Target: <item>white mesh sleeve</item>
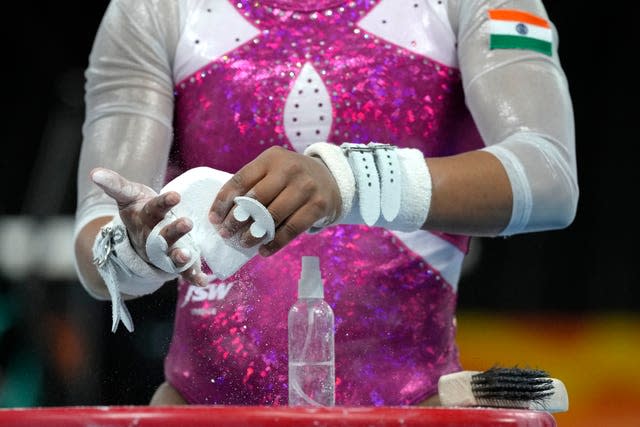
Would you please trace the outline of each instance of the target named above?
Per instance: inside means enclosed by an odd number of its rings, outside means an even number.
[[[152,0],[112,0],[98,29],[86,71],[85,99],[86,109],[77,179],[77,201],[74,234],[74,240],[84,225],[101,216],[111,216],[117,213],[115,202],[89,180],[89,173],[94,167],[101,166],[116,170],[128,179],[144,183],[157,190],[162,188],[172,136],[173,84],[171,75],[172,58],[179,30],[179,2]]]
[[[558,56],[558,35],[552,23],[552,56],[525,49],[489,49],[490,26],[488,10],[493,9],[514,9],[528,12],[548,20],[546,11],[540,0],[449,0],[448,9],[452,26],[457,34],[459,60],[467,103],[489,152],[496,156],[503,164],[510,180],[513,193],[513,208],[510,222],[501,235],[565,228],[574,220],[579,195],[577,179],[573,112],[568,84]]]

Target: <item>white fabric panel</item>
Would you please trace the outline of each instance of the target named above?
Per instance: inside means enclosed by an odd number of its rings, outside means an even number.
[[[510,235],[534,231],[542,231],[550,228],[565,228],[575,217],[579,193],[574,164],[567,160],[571,156],[563,145],[538,134],[519,132],[508,137],[501,143],[483,149],[490,152],[500,159],[503,164],[511,182],[513,195],[513,209],[511,221],[501,235]],[[547,191],[537,191],[540,187],[549,189]],[[548,209],[552,205],[555,209]]]
[[[509,225],[500,233],[503,235],[509,235],[519,233],[523,231],[530,220],[532,208],[532,195],[531,186],[528,180],[523,166],[517,156],[511,151],[499,144],[485,148],[484,151],[490,152],[500,160],[510,180],[513,196],[513,202],[511,219]]]
[[[235,49],[259,35],[260,31],[248,22],[241,14],[241,10],[227,1],[205,0],[200,2],[186,18],[183,30],[176,49],[174,72],[174,81],[177,83],[195,72],[215,59]]]
[[[332,123],[332,112],[330,96],[322,79],[311,63],[307,62],[303,66],[299,75],[293,85],[292,89],[287,98],[283,114],[283,120],[285,132],[294,149],[302,154],[308,146],[315,142],[327,141]]]
[[[447,13],[447,1],[425,0],[383,0],[359,22],[358,26],[369,33],[416,53],[427,57],[448,66],[457,67],[457,61],[455,45],[456,39],[448,20]]]

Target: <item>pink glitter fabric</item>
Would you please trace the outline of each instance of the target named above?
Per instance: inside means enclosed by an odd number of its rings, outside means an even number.
[[[325,282],[325,296],[336,315],[336,405],[411,405],[436,393],[439,376],[459,369],[454,323],[456,295],[449,283],[389,231],[363,226],[336,226],[314,235],[303,235],[272,257],[255,257],[234,276],[203,289],[180,283],[174,334],[165,365],[166,378],[192,404],[286,405],[287,401],[287,312],[295,299],[302,255],[318,255]],[[291,148],[282,124],[284,102],[301,68],[295,64],[309,61],[321,75],[332,100],[331,142],[384,142],[421,149],[427,156],[444,156],[483,146],[465,105],[458,71],[354,29],[355,24],[373,8],[372,2],[363,0],[347,2],[269,2],[266,7],[250,1],[237,1],[247,19],[262,30],[259,38],[218,58],[176,86],[175,143],[171,166],[180,170],[206,165],[232,173],[273,144]],[[319,3],[326,7],[344,3],[339,13],[316,13]],[[468,238],[442,235],[465,252]],[[299,12],[286,8],[295,3]]]

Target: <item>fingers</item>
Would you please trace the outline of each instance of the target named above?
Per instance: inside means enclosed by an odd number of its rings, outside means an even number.
[[[193,224],[189,218],[183,217],[171,222],[160,230],[160,234],[165,240],[169,248],[168,255],[171,260],[176,267],[181,268],[190,264],[194,264],[180,275],[185,279],[199,286],[205,286],[207,283],[207,277],[201,270],[199,257],[194,259],[197,255],[189,247],[181,246],[172,248],[178,241],[192,230]]]
[[[245,194],[257,200],[265,206],[268,206],[280,193],[286,187],[286,183],[282,176],[278,174],[271,174],[263,179]],[[219,234],[224,238],[228,238],[237,233],[248,225],[248,221],[242,218],[236,219],[235,211],[233,209],[224,219],[218,228]],[[284,218],[294,211],[292,208],[290,211],[282,213],[282,218]],[[270,211],[276,226],[278,225],[277,218],[273,216],[273,212]],[[299,196],[294,192],[288,191],[294,196]]]
[[[90,175],[93,182],[101,188],[108,195],[114,199],[120,207],[126,206],[131,204],[143,197],[155,196],[156,194],[152,189],[142,184],[130,181],[126,179],[116,172],[105,168],[96,168],[92,170]]]
[[[266,257],[272,255],[285,246],[300,234],[304,232],[312,226],[317,216],[316,210],[308,205],[305,205],[302,209],[298,210],[284,221],[277,230],[275,237],[272,241],[260,247],[259,250],[260,255]]]
[[[208,283],[208,279],[201,269],[201,262],[199,257],[194,260],[195,255],[188,247],[176,247],[170,249],[168,255],[176,267],[180,268],[191,263],[190,267],[181,273],[181,277],[191,283],[201,286],[206,286]],[[177,241],[188,233],[193,228],[193,224],[189,218],[180,218],[166,226],[160,231],[160,235],[164,237],[169,247],[173,246]]]
[[[245,195],[261,180],[267,175],[269,164],[269,158],[273,157],[281,150],[288,151],[279,147],[272,147],[264,152],[255,159],[243,167],[226,183],[222,186],[215,199],[210,210],[209,218],[213,225],[219,225],[223,223],[229,214],[234,205],[234,198],[238,196]],[[262,203],[264,200],[259,199]]]
[[[174,245],[177,241],[191,231],[193,227],[193,222],[188,218],[184,217],[176,220],[172,222],[166,226],[160,231],[160,235],[164,238],[167,243],[167,246],[170,247]]]
[[[209,280],[206,274],[203,273],[201,269],[201,263],[199,259],[194,262],[192,266],[181,273],[181,277],[186,281],[202,287],[207,286]],[[190,254],[182,248],[171,249],[170,256],[173,262],[178,266],[184,265],[191,260],[192,253]]]
[[[144,223],[150,225],[151,228],[164,218],[171,208],[178,204],[180,200],[180,195],[176,192],[167,192],[148,201],[144,206],[141,213],[141,217]]]
[[[268,205],[268,209],[274,221],[276,229],[276,235],[281,232],[278,228],[292,215],[302,207],[303,207],[310,197],[308,192],[300,191],[297,188],[289,187],[284,190],[272,201]],[[247,229],[239,240],[245,247],[251,247],[259,243],[261,239],[255,239]],[[304,232],[309,227],[301,229]],[[311,226],[313,222],[308,225]]]

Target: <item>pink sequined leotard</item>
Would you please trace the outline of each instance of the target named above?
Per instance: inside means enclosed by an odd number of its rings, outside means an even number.
[[[214,11],[204,3],[193,19],[193,31],[180,42],[176,64],[187,64],[193,51],[217,51],[218,57],[192,62],[200,68],[182,77],[175,89],[175,143],[172,158],[173,173],[204,165],[233,173],[268,147],[277,145],[301,152],[310,143],[322,140],[338,143],[377,141],[418,148],[428,156],[441,156],[477,148],[482,144],[464,103],[459,70],[426,55],[430,44],[440,44],[438,55],[455,57],[453,40],[435,40],[444,30],[437,3],[402,2],[407,21],[398,26],[398,11],[389,12],[393,2],[378,6],[375,1],[238,1],[216,2]],[[335,226],[313,235],[302,235],[271,258],[256,257],[226,281],[213,281],[205,290],[181,282],[175,322],[175,330],[165,367],[166,379],[191,403],[226,404],[287,404],[287,311],[296,298],[301,256],[318,255],[325,280],[325,296],[336,314],[336,405],[398,405],[415,403],[435,393],[438,376],[459,369],[454,326],[455,288],[468,239],[425,232],[399,233],[363,226]],[[212,26],[224,19],[231,29],[225,40],[207,39],[207,18]]]
[[[75,237],[85,239],[84,229],[96,219],[119,215],[115,201],[88,179],[94,166],[111,168],[129,179],[159,190],[165,182],[189,168],[205,165],[233,173],[274,144],[299,152],[315,141],[367,143],[373,141],[420,149],[426,157],[449,156],[477,149],[491,154],[504,169],[512,189],[512,214],[501,235],[563,228],[573,221],[578,195],[572,104],[557,50],[557,39],[554,27],[529,35],[543,38],[543,51],[537,42],[517,46],[492,43],[496,28],[526,36],[527,25],[516,23],[514,29],[492,21],[491,9],[514,9],[546,22],[548,17],[540,0],[111,0],[95,39],[86,76],[86,113],[78,175],[78,198]],[[329,227],[317,234],[303,234],[270,258],[255,257],[227,281],[213,281],[205,289],[179,283],[174,333],[165,365],[166,379],[192,404],[287,404],[287,312],[295,299],[302,255],[319,256],[325,283],[325,297],[336,313],[336,404],[340,405],[399,405],[416,403],[436,393],[437,380],[442,374],[460,369],[455,341],[456,291],[469,238],[425,231],[405,233],[354,225]],[[93,297],[104,298],[93,281],[79,274],[82,283]]]

